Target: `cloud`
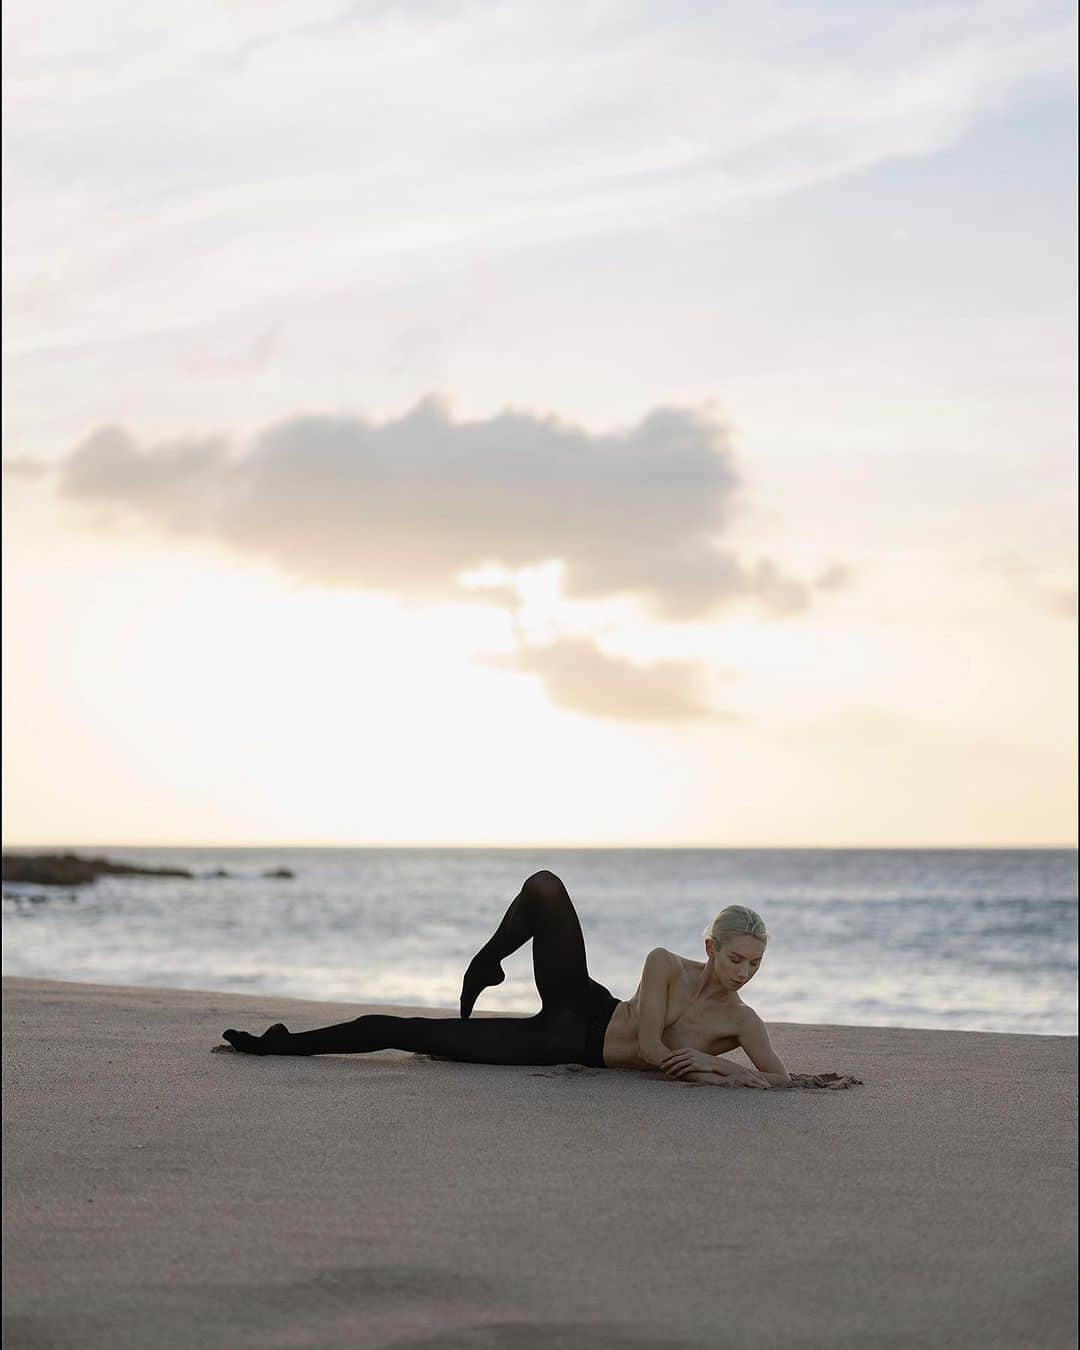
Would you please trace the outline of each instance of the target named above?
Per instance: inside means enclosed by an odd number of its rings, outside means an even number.
[[[1075,620],[1077,616],[1077,587],[1072,587],[1059,590],[1044,591],[1043,595],[1045,606],[1049,612],[1058,616]]]
[[[887,0],[861,5],[552,4],[534,0],[505,4],[319,0],[191,7],[151,0],[139,7],[60,2],[21,8],[13,23],[7,160],[12,293],[23,312],[10,340],[22,353],[120,341],[273,302],[352,289],[359,278],[411,280],[429,263],[458,272],[464,259],[576,240],[653,230],[796,192],[902,158],[948,148],[1002,108],[1072,90],[1075,37],[1072,6],[979,0],[933,5]]]
[[[852,570],[848,565],[841,563],[834,563],[820,573],[813,583],[814,590],[830,592],[842,589],[851,584],[853,576]]]
[[[197,344],[193,339],[179,347],[177,354],[178,363],[187,374],[218,376],[262,374],[271,366],[277,357],[284,325],[279,319],[264,325],[254,335],[241,343],[228,346],[208,342],[206,330],[200,331]]]
[[[1046,574],[1029,559],[1014,552],[1004,552],[985,556],[981,561],[986,571],[1003,578],[1028,594],[1041,611],[1063,618],[1073,620],[1077,619],[1077,589],[1075,584],[1054,584],[1046,580]]]
[[[1034,569],[1031,562],[1015,552],[1003,552],[984,556],[982,564],[988,572],[1008,578],[1026,578],[1030,576]]]
[[[667,661],[646,668],[605,654],[587,639],[574,637],[537,647],[520,646],[513,654],[482,657],[483,665],[538,676],[552,705],[583,714],[627,721],[666,722],[718,717],[699,696],[699,673],[693,665]]]
[[[230,462],[226,443],[219,439],[183,440],[162,444],[149,453],[141,453],[125,430],[109,426],[94,433],[61,464],[57,487],[60,496],[102,507],[121,507],[171,532],[214,536],[215,520],[230,472]]]
[[[486,420],[453,422],[444,401],[428,396],[400,418],[377,423],[356,417],[297,416],[269,426],[239,455],[224,438],[179,439],[143,450],[123,428],[104,428],[88,438],[60,465],[60,495],[94,508],[119,508],[164,531],[216,541],[236,553],[261,558],[301,581],[386,592],[426,602],[469,598],[458,575],[491,563],[513,570],[561,559],[564,591],[569,598],[637,597],[658,616],[676,621],[702,618],[735,602],[750,601],[776,617],[806,609],[811,589],[768,557],[744,563],[721,539],[738,507],[740,483],[727,428],[706,412],[660,406],[630,429],[597,435],[552,417],[508,410]]]
[[[3,459],[3,478],[26,481],[39,479],[48,474],[52,466],[41,461],[19,457]]]

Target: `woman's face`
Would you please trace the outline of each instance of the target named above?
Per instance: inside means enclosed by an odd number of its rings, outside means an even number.
[[[714,957],[714,967],[717,978],[725,987],[737,990],[747,983],[757,971],[765,951],[765,943],[747,934],[726,939],[722,946],[716,948],[711,939],[706,939],[706,952]]]

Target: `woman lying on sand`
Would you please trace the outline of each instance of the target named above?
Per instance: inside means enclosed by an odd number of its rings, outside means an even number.
[[[647,954],[637,992],[623,1003],[589,977],[582,928],[562,880],[547,870],[529,876],[493,935],[468,965],[460,998],[460,1019],[366,1015],[345,1023],[294,1034],[278,1023],[258,1037],[230,1028],[223,1036],[236,1050],[261,1055],[304,1055],[361,1053],[393,1048],[467,1062],[524,1065],[578,1064],[639,1070],[661,1068],[668,1076],[692,1082],[765,1089],[790,1083],[789,1075],[771,1045],[765,1024],[738,994],[759,967],[769,938],[763,920],[753,910],[733,905],[721,911],[705,934],[705,964],[658,948]],[[532,938],[534,974],[543,1009],[533,1017],[468,1019],[480,992],[506,979],[500,962]],[[757,1070],[716,1057],[741,1045]]]

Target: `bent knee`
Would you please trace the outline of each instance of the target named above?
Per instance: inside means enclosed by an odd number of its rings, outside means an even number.
[[[562,897],[567,894],[564,884],[558,876],[549,870],[543,869],[530,875],[524,883],[523,888],[539,894]]]

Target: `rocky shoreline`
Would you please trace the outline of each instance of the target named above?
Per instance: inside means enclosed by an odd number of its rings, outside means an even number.
[[[104,857],[85,857],[72,853],[52,853],[38,854],[4,853],[2,857],[2,882],[67,887],[74,887],[92,884],[101,876],[155,876],[178,879],[196,879],[197,874],[185,868],[151,867],[114,862]],[[266,878],[293,879],[294,875],[288,868],[279,868],[263,873]],[[217,878],[231,876],[225,869],[219,869],[210,874]]]

